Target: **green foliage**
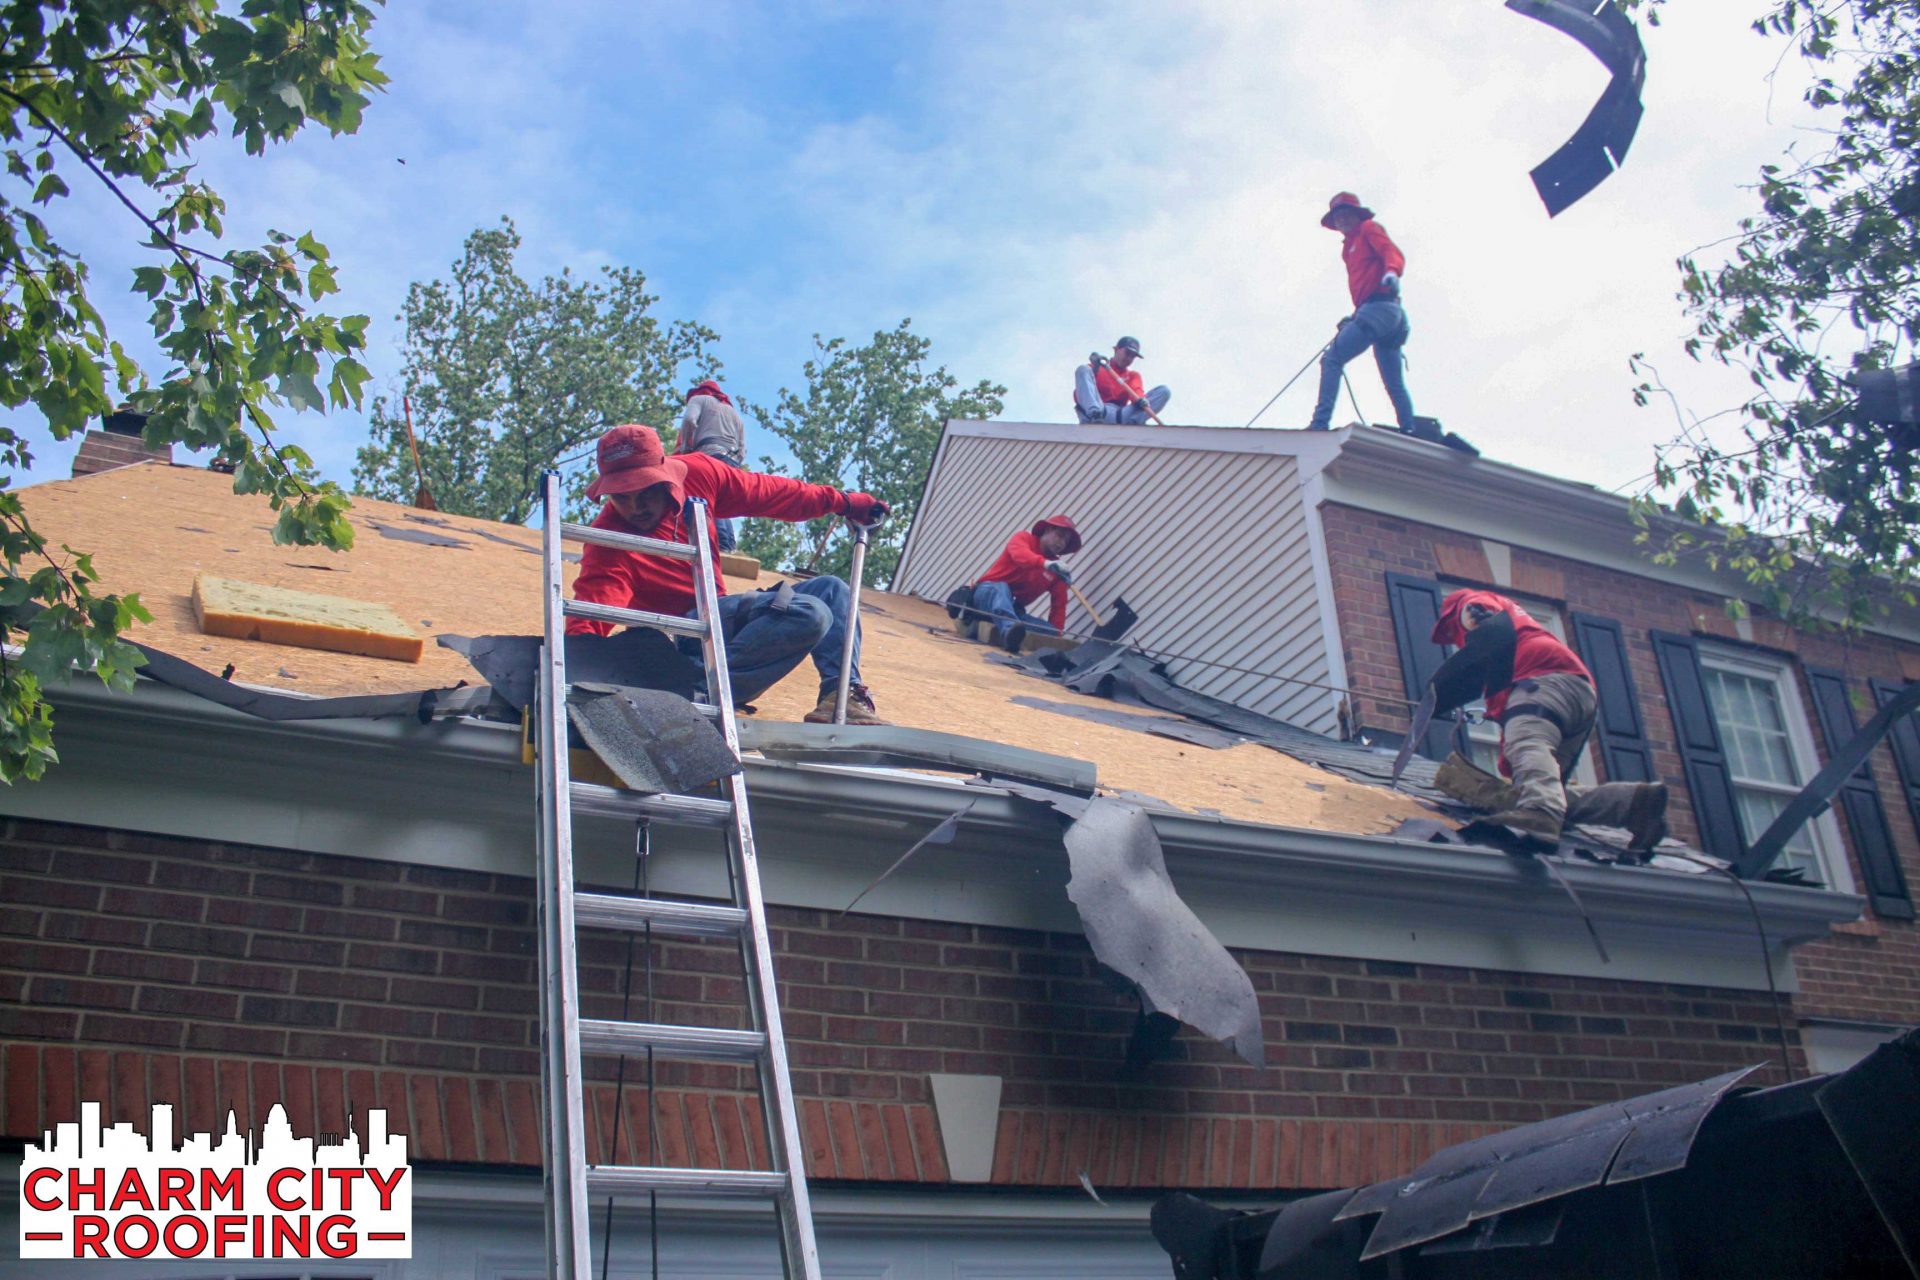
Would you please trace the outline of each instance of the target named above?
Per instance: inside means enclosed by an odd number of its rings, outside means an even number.
[[[449,279],[411,286],[402,316],[406,328],[404,393],[412,401],[414,429],[428,486],[441,510],[517,523],[528,519],[537,503],[542,473],[559,461],[588,450],[609,426],[638,421],[658,428],[669,450],[689,375],[716,373],[721,365],[708,353],[718,334],[685,320],[665,325],[650,313],[658,299],[646,291],[644,274],[632,268],[603,268],[597,279],[575,279],[568,271],[532,285],[518,274],[514,260],[522,241],[511,220],[469,234]],[[369,443],[360,450],[354,473],[357,491],[389,500],[410,501],[419,482],[406,436],[403,407],[376,397]],[[593,470],[576,469],[571,514],[586,515],[584,487]]]
[[[279,513],[275,540],[340,548],[351,544],[344,493],[319,479],[303,451],[274,442],[271,409],[359,405],[366,317],[333,318],[306,307],[336,289],[328,251],[310,235],[272,234],[261,247],[219,250],[226,204],[194,174],[193,149],[224,127],[252,155],[316,122],[336,134],[355,130],[369,94],[386,83],[365,38],[373,13],[353,0],[13,0],[0,5],[0,379],[0,405],[37,407],[55,439],[65,439],[111,410],[120,396],[148,415],[145,439],[211,449],[234,469],[237,491],[264,494]],[[0,495],[0,640],[24,647],[0,680],[0,781],[38,777],[55,758],[44,690],[83,670],[124,689],[139,655],[118,636],[145,615],[135,598],[101,594],[85,554],[51,554],[11,492]],[[80,192],[89,206],[71,219],[116,217],[152,260],[136,269],[131,287],[152,301],[151,324],[166,367],[151,376],[114,341],[89,297],[89,264],[62,244],[61,217]],[[32,462],[23,439],[0,427],[0,488]]]
[[[1741,572],[1768,609],[1803,622],[1817,613],[1861,624],[1894,600],[1913,601],[1920,556],[1920,489],[1916,489],[1914,438],[1858,418],[1851,376],[1906,363],[1920,341],[1920,41],[1920,0],[1843,0],[1820,7],[1803,0],[1778,0],[1754,30],[1789,42],[1815,73],[1805,99],[1822,115],[1822,150],[1764,166],[1756,190],[1760,209],[1712,261],[1702,250],[1681,260],[1684,301],[1697,329],[1687,344],[1690,355],[1745,370],[1756,390],[1738,411],[1739,431],[1716,436],[1705,424],[1683,425],[1680,436],[1658,452],[1654,481],[1679,515],[1704,527],[1673,527],[1644,504],[1645,538],[1665,559],[1696,553]],[[1641,404],[1663,390],[1655,375],[1635,390]]]
[[[962,391],[945,367],[926,368],[932,342],[912,332],[905,318],[895,329],[878,331],[867,345],[851,348],[841,337],[824,342],[815,334],[816,356],[804,365],[805,395],[781,388],[774,411],[756,415],[788,444],[806,481],[875,494],[891,505],[891,518],[872,535],[866,563],[866,584],[883,584],[891,578],[946,420],[991,418],[1000,412],[1006,388],[983,380]],[[767,520],[748,520],[742,530],[741,551],[777,567],[803,566],[844,576],[850,571],[851,540],[831,537],[832,523],[824,518],[800,527]]]

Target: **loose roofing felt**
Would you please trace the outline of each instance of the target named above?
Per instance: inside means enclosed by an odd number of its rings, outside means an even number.
[[[1221,1276],[1358,1280],[1378,1274],[1386,1256],[1395,1275],[1473,1280],[1528,1274],[1712,1278],[1787,1275],[1817,1280],[1864,1276],[1920,1276],[1920,1031],[1909,1031],[1845,1072],[1758,1091],[1740,1089],[1746,1070],[1518,1128],[1444,1150],[1409,1175],[1358,1189],[1336,1190],[1265,1213],[1227,1215],[1185,1194],[1165,1198],[1152,1213],[1156,1237],[1173,1256],[1175,1275],[1195,1280]]]
[[[657,690],[625,689],[602,691],[574,683],[567,710],[571,722],[597,757],[610,767],[628,789],[650,794],[690,792],[742,771],[740,763],[716,728],[685,698]]]
[[[1507,7],[1567,34],[1589,49],[1613,74],[1609,84],[1577,131],[1554,153],[1530,172],[1550,216],[1555,216],[1595,188],[1623,163],[1643,113],[1641,97],[1645,79],[1645,52],[1637,29],[1613,0],[1506,0]]]

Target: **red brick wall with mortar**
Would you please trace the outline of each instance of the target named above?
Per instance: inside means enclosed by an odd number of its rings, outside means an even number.
[[[1628,644],[1632,674],[1657,771],[1673,790],[1672,823],[1678,838],[1699,842],[1657,663],[1648,636],[1650,630],[1690,633],[1842,670],[1855,697],[1869,697],[1868,679],[1920,680],[1920,649],[1881,637],[1808,634],[1763,617],[1751,620],[1752,643],[1741,640],[1723,599],[1644,577],[1513,547],[1509,590],[1619,621]],[[1497,588],[1481,540],[1397,517],[1327,503],[1322,510],[1345,660],[1359,723],[1399,729],[1407,725],[1405,691],[1384,580],[1387,571]],[[1870,911],[1866,919],[1794,951],[1803,990],[1794,1003],[1801,1014],[1898,1024],[1920,1023],[1920,929],[1910,922],[1877,919]],[[1882,745],[1870,761],[1909,887],[1920,894],[1920,841],[1889,750]],[[1810,732],[1824,761],[1827,746],[1815,724]],[[1849,849],[1855,883],[1864,883],[1857,861]],[[1801,674],[1801,705],[1813,706]],[[1845,836],[1845,814],[1833,812]]]
[[[1005,1078],[994,1181],[1025,1185],[1072,1185],[1083,1168],[1099,1187],[1321,1187],[1403,1173],[1438,1148],[1482,1133],[1764,1061],[1779,1080],[1774,1009],[1749,993],[1255,952],[1240,952],[1262,1002],[1270,1066],[1259,1071],[1190,1033],[1137,1084],[1117,1078],[1133,1016],[1129,1002],[1101,980],[1083,938],[943,923],[779,909],[773,919],[785,1015],[814,1177],[902,1182],[947,1180],[926,1073],[996,1074]],[[218,1126],[228,1106],[257,1124],[278,1100],[300,1133],[344,1129],[347,1115],[384,1105],[421,1160],[536,1164],[532,887],[527,879],[15,821],[0,837],[0,1135],[21,1140],[99,1100],[111,1119],[143,1117],[150,1100],[184,1106],[187,1131]],[[652,1116],[634,1065],[619,1126],[619,1159],[748,1168],[763,1162],[756,1107],[734,1067],[663,1065]],[[729,948],[663,944],[653,978],[658,1020],[738,1026],[738,955]],[[586,1016],[618,1017],[627,943],[593,934],[582,951]],[[593,1082],[591,1156],[604,1159],[616,1125],[609,1071]]]

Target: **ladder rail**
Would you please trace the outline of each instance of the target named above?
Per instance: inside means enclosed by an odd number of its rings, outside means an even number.
[[[777,1210],[781,1253],[787,1280],[821,1280],[804,1152],[777,997],[772,949],[743,772],[721,783],[722,799],[669,795],[642,797],[570,780],[565,631],[568,617],[644,625],[699,638],[705,661],[708,701],[693,704],[712,719],[736,758],[740,750],[705,501],[693,499],[689,543],[674,543],[564,522],[558,472],[547,472],[542,492],[543,648],[536,679],[537,888],[539,936],[543,1146],[549,1274],[559,1280],[591,1280],[590,1194],[674,1190],[769,1197]],[[750,1062],[756,1069],[772,1170],[756,1172],[587,1165],[582,1052],[646,1052],[645,1045],[678,1055]],[[585,1022],[579,1017],[578,926],[643,928],[651,924],[695,936],[735,937],[741,950],[750,1031],[730,1031],[633,1023]],[[576,894],[571,820],[575,813],[659,819],[680,824],[725,830],[734,899],[731,907],[629,900],[594,893]],[[696,606],[692,620],[565,599],[563,543],[570,539],[691,562]]]
[[[759,1075],[762,1114],[773,1171],[787,1175],[780,1215],[782,1253],[788,1275],[821,1280],[802,1138],[779,1007],[770,935],[743,770],[724,779],[723,790],[733,807],[730,847],[734,865],[737,898],[747,911],[748,923],[740,938],[747,998],[753,1029],[765,1035],[766,1045]],[[712,557],[705,503],[695,498],[691,531],[695,548],[697,613],[709,624],[702,645],[708,679],[708,701],[718,710],[718,726],[729,750],[738,758],[741,749]]]
[[[539,918],[541,1039],[546,1198],[546,1230],[551,1273],[566,1280],[591,1280],[581,1053],[577,1016],[579,1001],[576,943],[566,697],[564,568],[558,473],[549,471],[543,489],[543,645],[537,676],[537,779],[540,847],[536,870]]]

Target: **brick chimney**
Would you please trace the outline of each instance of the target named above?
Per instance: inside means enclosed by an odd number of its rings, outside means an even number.
[[[88,430],[73,461],[72,476],[76,478],[144,461],[172,462],[172,445],[168,444],[155,448],[147,446],[141,436],[147,415],[123,409],[108,415],[103,422],[103,428]]]

